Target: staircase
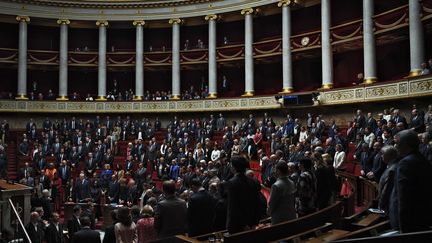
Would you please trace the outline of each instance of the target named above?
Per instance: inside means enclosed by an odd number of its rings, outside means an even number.
[[[7,156],[8,160],[7,167],[7,175],[10,180],[18,180],[17,167],[17,159],[16,150],[17,152],[16,144],[14,141],[10,141],[7,148]]]

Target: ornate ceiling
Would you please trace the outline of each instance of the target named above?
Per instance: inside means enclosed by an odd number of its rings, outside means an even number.
[[[46,6],[67,7],[92,8],[141,8],[170,7],[195,4],[207,3],[211,4],[213,2],[224,1],[222,0],[142,0],[140,1],[126,0],[66,0],[8,0],[12,2],[27,4],[40,5]]]

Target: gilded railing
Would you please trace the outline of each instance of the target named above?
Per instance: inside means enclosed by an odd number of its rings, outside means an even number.
[[[409,98],[425,96],[432,96],[432,76],[427,76],[423,77],[421,76],[413,79],[407,79],[391,82],[377,83],[373,85],[361,85],[350,88],[343,88],[321,92],[319,98],[319,103],[322,105],[332,105],[369,102],[391,100],[396,100],[405,98]]]
[[[374,26],[376,35],[384,33],[408,26],[408,4],[374,16]],[[357,40],[362,38],[362,28],[363,22],[361,19],[331,27],[331,39],[333,47],[343,43]],[[298,52],[316,48],[320,48],[321,31],[311,31],[309,32],[291,36],[291,48],[293,52]],[[253,44],[253,52],[255,58],[262,58],[273,56],[281,55],[282,51],[282,40],[279,36],[263,41],[258,41]],[[68,62],[70,66],[98,66],[98,54],[94,51],[70,51],[68,57]],[[216,56],[218,62],[224,62],[244,59],[244,44],[236,44],[217,47]],[[135,51],[115,51],[107,53],[107,65],[113,67],[131,67],[135,66]],[[28,63],[38,65],[58,65],[58,61],[59,55],[58,51],[28,50]],[[144,66],[156,66],[171,65],[171,50],[163,50],[165,51],[144,52]],[[181,64],[198,64],[207,63],[208,59],[208,49],[191,49],[193,50],[181,51],[180,58]],[[0,48],[0,63],[17,63],[18,49]],[[429,1],[422,1],[422,20],[425,21],[432,18],[432,7]]]

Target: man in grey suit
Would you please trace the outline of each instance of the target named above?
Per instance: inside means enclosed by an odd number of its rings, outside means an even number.
[[[174,181],[165,181],[163,184],[163,190],[165,197],[165,199],[159,202],[155,207],[154,226],[159,238],[163,238],[179,234],[183,234],[186,233],[187,217],[187,209],[186,202],[180,198],[176,197],[175,192],[176,190]]]
[[[271,190],[270,197],[268,205],[268,213],[271,217],[271,221],[272,225],[275,224],[297,218],[296,217],[295,204],[295,195],[296,189],[295,184],[288,176],[288,166],[286,162],[281,159],[276,165],[276,169],[277,181],[271,186]]]

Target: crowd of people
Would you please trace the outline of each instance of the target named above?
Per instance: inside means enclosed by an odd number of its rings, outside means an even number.
[[[303,216],[330,205],[338,197],[339,191],[335,170],[344,170],[349,154],[353,154],[353,161],[361,166],[361,176],[380,184],[380,207],[390,218],[393,228],[406,232],[424,229],[430,225],[430,178],[432,158],[432,147],[429,141],[432,131],[432,104],[425,112],[414,106],[410,118],[403,117],[397,109],[389,109],[375,116],[371,113],[364,115],[361,110],[357,111],[346,130],[337,127],[335,120],[325,121],[322,115],[307,114],[303,124],[299,119],[288,115],[279,123],[266,113],[259,120],[252,114],[238,122],[228,122],[222,114],[201,119],[182,120],[175,116],[163,130],[158,118],[153,121],[148,119],[134,120],[129,117],[112,119],[108,116],[102,118],[98,116],[92,121],[73,118],[61,121],[46,119],[40,128],[31,118],[26,127],[26,131],[18,148],[18,154],[32,158],[33,163],[21,168],[20,182],[34,188],[32,202],[35,218],[46,222],[55,216],[64,201],[91,204],[86,214],[77,206],[75,229],[68,222],[69,236],[73,238],[80,227],[87,227],[87,217],[90,222],[89,228],[94,229],[95,221],[100,215],[100,210],[92,206],[107,202],[121,207],[114,214],[114,239],[121,237],[124,242],[144,242],[149,239],[187,233],[191,236],[227,229],[230,234],[258,226],[259,220],[270,216],[273,224]],[[249,161],[259,162],[261,166],[261,178],[256,178],[249,168]],[[119,143],[122,139],[128,142],[123,161],[114,161],[114,157],[121,154]],[[271,189],[268,203],[262,193],[260,183]],[[163,181],[162,189],[155,184],[158,180]],[[52,157],[53,162],[47,163],[47,157]],[[122,208],[132,208],[125,213]],[[216,139],[215,133],[222,138]]]
[[[134,92],[131,88],[129,89],[121,90],[119,83],[114,78],[112,88],[107,92],[106,100],[111,101],[132,101],[135,97]],[[192,85],[187,89],[181,92],[179,99],[184,100],[190,100],[203,99],[209,97],[209,91],[203,76],[198,90]],[[28,99],[41,101],[46,100],[56,100],[57,96],[50,88],[46,94],[40,91],[37,82],[34,81],[30,93],[29,91]],[[150,90],[146,90],[141,100],[150,101],[164,101],[173,99],[171,91],[160,91],[150,92]],[[95,99],[94,95],[88,93],[84,96],[75,91],[68,96],[69,100],[76,101],[94,101]],[[230,85],[225,75],[222,75],[221,88],[220,93],[225,94],[230,90]],[[14,100],[16,96],[11,92],[10,92],[0,94],[0,99],[7,99]]]

